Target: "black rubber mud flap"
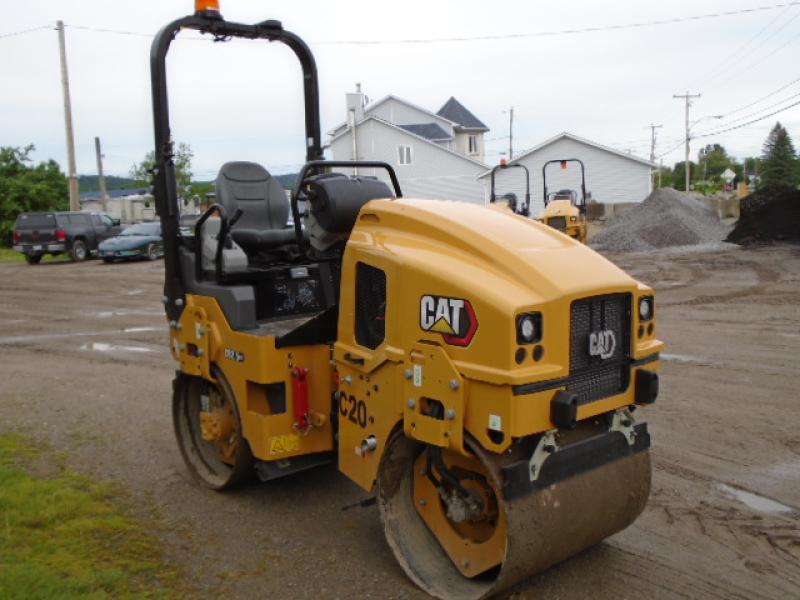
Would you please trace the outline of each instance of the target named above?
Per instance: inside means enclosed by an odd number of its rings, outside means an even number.
[[[503,478],[503,494],[507,500],[518,498],[556,483],[597,468],[603,465],[650,448],[650,439],[646,422],[634,425],[635,441],[631,446],[626,439],[625,435],[618,431],[612,431],[588,438],[559,449],[543,462],[540,475],[535,481],[531,481],[529,474],[530,466],[528,460],[517,461],[502,468]]]

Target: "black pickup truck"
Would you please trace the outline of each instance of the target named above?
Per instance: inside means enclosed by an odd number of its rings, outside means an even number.
[[[105,239],[116,235],[121,232],[120,221],[104,213],[94,212],[42,212],[40,213],[21,213],[17,218],[13,234],[13,249],[24,254],[28,264],[38,264],[45,254],[57,255],[67,253],[74,262],[82,261],[96,251],[99,243]]]

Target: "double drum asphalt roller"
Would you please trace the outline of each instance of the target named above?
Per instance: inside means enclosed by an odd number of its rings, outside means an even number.
[[[194,14],[169,24],[154,38],[151,56],[155,133],[154,190],[164,237],[165,263],[164,303],[170,327],[171,351],[179,366],[173,384],[173,415],[179,448],[193,477],[210,488],[222,490],[256,475],[264,482],[286,476],[315,477],[312,468],[335,460],[341,472],[376,498],[389,545],[406,574],[425,591],[438,598],[474,599],[487,597],[627,527],[643,511],[650,485],[648,425],[635,420],[633,411],[657,398],[660,342],[654,335],[654,292],[582,244],[524,216],[467,203],[404,199],[392,165],[383,162],[322,161],[316,65],[306,43],[273,20],[249,26],[223,20],[214,1],[203,1]],[[223,41],[234,38],[280,42],[292,48],[303,68],[306,160],[289,201],[275,178],[254,162],[229,162],[222,166],[216,182],[217,202],[199,219],[191,236],[179,229],[179,207],[168,115],[165,60],[172,39],[186,28]]]

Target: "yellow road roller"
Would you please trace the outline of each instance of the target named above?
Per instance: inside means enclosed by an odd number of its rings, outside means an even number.
[[[654,292],[581,243],[524,216],[467,203],[404,198],[392,165],[384,162],[336,162],[323,160],[316,65],[308,45],[274,19],[246,25],[223,20],[215,2],[205,1],[191,15],[169,24],[154,37],[151,59],[155,141],[154,194],[164,236],[165,270],[164,302],[177,369],[171,392],[175,435],[186,466],[198,483],[218,491],[255,477],[274,486],[285,476],[314,478],[314,467],[335,461],[340,471],[375,499],[389,546],[409,578],[433,597],[463,600],[489,597],[629,526],[644,509],[650,487],[649,433],[637,409],[656,401],[661,343],[656,337]],[[221,42],[236,39],[285,43],[300,60],[305,102],[305,163],[289,199],[275,178],[260,164],[233,160],[222,165],[216,180],[216,199],[189,233],[179,227],[179,201],[169,120],[165,61],[172,39],[189,29]]]
[[[585,167],[583,162],[579,159],[561,159],[546,161],[542,168],[542,177],[544,189],[543,199],[545,207],[536,219],[583,243],[587,242],[586,202]],[[548,192],[547,179],[547,166],[557,163],[565,171],[570,163],[575,163],[580,166],[581,174],[581,194],[580,198],[575,190],[569,189],[564,189],[553,192]]]
[[[525,194],[523,202],[520,203],[515,192],[510,192],[499,197],[499,200],[506,202],[504,207],[512,212],[526,216],[530,216],[530,174],[528,169],[525,165],[518,163],[509,163],[503,158],[500,163],[493,168],[490,175],[490,192],[489,203],[501,205],[498,200],[498,196],[496,190],[496,176],[498,172],[515,168],[524,170],[525,184]]]

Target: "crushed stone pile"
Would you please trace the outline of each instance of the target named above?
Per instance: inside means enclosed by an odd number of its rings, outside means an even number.
[[[800,242],[800,191],[793,189],[764,189],[753,193],[742,200],[740,217],[726,241],[744,245],[762,242],[775,241],[791,241]]]
[[[722,223],[713,208],[700,196],[680,192],[670,188],[662,188],[654,191],[640,204],[609,219],[604,229],[590,239],[590,245],[596,249],[614,252],[635,252],[682,246],[711,245],[721,243],[730,231],[730,227]]]

